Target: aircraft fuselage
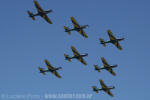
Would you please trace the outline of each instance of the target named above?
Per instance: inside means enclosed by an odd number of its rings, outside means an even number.
[[[113,86],[109,86],[111,87],[101,88],[97,89],[101,91],[102,90],[106,91],[109,90],[116,88]]]
[[[106,67],[103,66],[99,69],[105,69],[114,68],[118,66],[119,65],[113,65],[109,66],[104,66]]]
[[[59,67],[58,67],[53,70],[48,69],[46,70],[40,71],[40,73],[49,72],[53,72],[63,68]]]
[[[53,11],[51,10],[46,10],[48,11],[40,12],[39,12],[33,15],[34,16],[42,16],[47,14]]]
[[[88,56],[88,54],[87,53],[83,54],[80,54],[82,55],[70,57],[70,59],[78,58]]]
[[[74,28],[67,31],[67,32],[70,31],[79,31],[88,27],[88,25],[82,25],[84,26],[80,26],[79,28],[74,27]]]
[[[104,42],[105,43],[114,43],[124,40],[124,38],[119,38],[121,39],[117,39]]]

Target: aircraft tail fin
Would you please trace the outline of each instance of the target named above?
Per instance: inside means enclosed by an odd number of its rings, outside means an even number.
[[[44,72],[43,68],[38,67],[39,71],[40,69],[40,73],[42,73],[44,75],[46,75],[45,70]]]
[[[94,65],[95,71],[96,69],[99,73],[100,71],[100,70],[97,65]]]
[[[66,61],[67,59],[70,63],[71,61],[71,60],[68,55],[64,54]]]
[[[30,18],[31,16],[32,20],[35,20],[34,14],[29,11],[27,11],[27,12]]]
[[[71,32],[68,27],[64,26],[65,32],[67,32],[70,36]]]
[[[106,47],[106,44],[103,39],[99,38],[100,43],[105,47]]]

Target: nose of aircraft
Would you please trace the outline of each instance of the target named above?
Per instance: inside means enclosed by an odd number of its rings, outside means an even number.
[[[86,56],[88,56],[88,53],[85,53]]]
[[[86,25],[87,28],[89,28],[89,25]]]

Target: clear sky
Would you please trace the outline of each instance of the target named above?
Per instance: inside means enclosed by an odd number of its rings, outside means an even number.
[[[52,9],[55,12],[47,14],[54,24],[50,25],[40,17],[36,17],[35,21],[28,17],[27,10],[29,10],[34,13],[36,12],[33,2],[33,0],[0,0],[0,10],[1,14],[0,19],[0,68],[1,66],[0,75],[0,95],[34,94],[38,94],[42,95],[46,93],[52,94],[63,93],[79,93],[92,94],[91,100],[139,100],[144,99],[148,100],[150,97],[149,93],[150,85],[149,71],[150,69],[150,44],[150,35],[149,31],[150,23],[150,15],[149,11],[150,7],[150,0],[38,0],[39,3],[44,10]],[[87,24],[90,26],[85,31],[90,38],[86,39],[76,32],[72,32],[70,36],[64,32],[63,25],[72,27],[70,17],[74,15],[75,19],[82,25]],[[99,36],[105,40],[108,40],[107,29],[111,29],[115,36],[119,38],[124,37],[125,41],[119,42],[123,48],[123,51],[119,51],[117,48],[110,44],[105,47],[99,44]],[[84,58],[88,65],[86,67],[75,59],[70,63],[64,60],[64,53],[71,55],[73,55],[70,47],[73,44],[80,53],[89,53],[88,57]],[[59,79],[50,73],[44,76],[38,72],[38,66],[45,67],[44,59],[48,59],[53,66],[62,67],[63,69],[58,71],[61,76],[62,74],[62,79]],[[105,57],[110,64],[119,64],[118,68],[113,69],[117,74],[116,78],[106,71],[105,70],[99,73],[95,71],[93,66],[94,64],[103,65],[99,57]],[[116,88],[112,92],[116,97],[112,98],[103,92],[97,94],[93,92],[91,86],[95,85],[100,88],[99,79],[102,79],[108,86],[114,85]]]

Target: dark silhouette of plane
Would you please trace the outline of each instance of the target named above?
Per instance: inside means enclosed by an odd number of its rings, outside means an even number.
[[[94,92],[95,91],[97,93],[99,93],[99,91],[104,91],[105,92],[112,97],[114,96],[110,91],[110,90],[116,88],[113,86],[109,86],[111,87],[106,86],[102,80],[99,80],[100,83],[102,88],[97,88],[96,86],[92,86]]]
[[[45,62],[48,69],[46,70],[42,68],[38,67],[39,71],[40,69],[40,74],[41,72],[44,76],[46,73],[46,72],[50,72],[59,78],[61,78],[61,77],[57,72],[57,70],[62,69],[61,67],[54,68],[50,63],[49,61],[45,59]]]
[[[38,13],[34,14],[29,11],[27,11],[27,12],[29,16],[30,17],[34,20],[35,20],[35,16],[40,16],[44,19],[50,24],[52,24],[52,21],[48,18],[47,14],[52,12],[52,10],[50,10],[44,11],[40,6],[36,0],[34,0],[34,3]]]
[[[67,32],[70,36],[71,32],[72,31],[76,31],[80,33],[83,37],[88,38],[88,37],[84,31],[82,30],[88,27],[88,25],[86,25],[80,26],[77,22],[74,17],[71,17],[71,20],[74,26],[75,27],[71,29],[65,26],[64,25],[65,32]]]
[[[71,46],[72,51],[74,55],[73,57],[69,57],[68,55],[64,54],[66,61],[67,59],[70,63],[71,59],[77,59],[78,60],[85,65],[86,65],[88,64],[84,61],[83,57],[88,56],[88,54],[87,53],[83,54],[79,54],[77,50],[76,51],[75,47]]]
[[[110,31],[112,30],[107,30],[110,40],[108,41],[104,41],[103,39],[99,38],[101,45],[102,43],[105,48],[107,43],[111,43],[115,45],[119,50],[122,50],[122,48],[119,43],[119,41],[125,40],[123,39],[125,38],[120,38],[118,39],[114,37],[112,32]]]
[[[102,68],[98,67],[98,65],[94,65],[96,71],[97,70],[99,73],[101,69],[102,71],[104,69],[111,73],[112,75],[116,76],[116,74],[113,70],[113,68],[117,67],[119,65],[109,65],[105,59],[103,56],[101,59],[104,66],[100,67]]]

